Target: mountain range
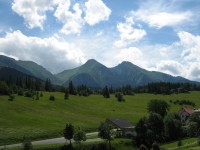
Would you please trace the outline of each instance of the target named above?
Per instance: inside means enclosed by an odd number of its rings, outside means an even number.
[[[149,71],[141,68],[129,62],[125,61],[113,68],[109,68],[105,66],[93,59],[88,60],[86,63],[76,68],[64,71],[60,73],[54,75],[49,71],[43,67],[34,62],[30,61],[18,61],[12,58],[6,56],[0,55],[0,76],[9,72],[9,75],[13,75],[20,74],[24,74],[38,78],[42,80],[50,79],[53,84],[68,86],[69,81],[72,81],[75,86],[82,85],[86,85],[93,88],[101,88],[105,86],[119,87],[123,85],[130,85],[135,87],[138,86],[143,85],[154,82],[162,82],[183,83],[199,83],[197,82],[191,81],[182,77],[175,77],[164,73],[153,71]]]

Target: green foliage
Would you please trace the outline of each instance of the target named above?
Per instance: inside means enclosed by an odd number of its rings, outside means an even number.
[[[155,150],[160,150],[159,145],[158,144],[154,142],[152,145],[152,149]]]
[[[182,135],[182,126],[180,118],[178,114],[174,113],[169,113],[169,115],[168,113],[164,119],[165,133],[165,134],[169,141],[170,140],[175,140],[179,139]]]
[[[151,100],[148,104],[147,109],[148,107],[148,112],[158,113],[159,114],[163,117],[166,115],[169,110],[169,106],[167,102],[163,100],[159,100],[155,99],[153,100]]]
[[[0,95],[8,95],[9,94],[9,90],[8,85],[4,82],[0,81]]]
[[[41,91],[40,96],[41,97],[43,97],[43,93]]]
[[[21,88],[19,88],[18,93],[19,96],[23,96],[24,94],[23,89]]]
[[[69,88],[68,86],[69,90],[69,94],[74,95],[78,94],[76,92],[76,90],[74,86],[72,81],[69,82]]]
[[[45,84],[45,91],[50,91],[48,92],[52,91],[52,87],[51,80],[50,79],[46,79]]]
[[[136,141],[137,145],[144,144],[149,147],[151,147],[154,141],[161,142],[165,141],[164,140],[164,125],[162,117],[160,115],[155,113],[151,113],[147,118],[145,117],[141,118],[137,124],[135,129],[137,134]]]
[[[80,130],[79,130],[75,132],[74,137],[74,141],[80,144],[82,140],[83,141],[86,141],[86,133],[84,131]]]
[[[148,149],[145,145],[141,144],[143,145],[140,145],[140,150],[148,150]]]
[[[34,96],[34,92],[30,90],[29,90],[27,91],[26,91],[24,95],[26,96],[24,97],[33,97]]]
[[[66,88],[64,96],[64,98],[66,101],[69,97],[69,92],[68,88]]]
[[[99,133],[98,134],[99,137],[109,142],[109,149],[111,150],[111,141],[113,138],[114,131],[112,131],[112,129],[111,125],[110,125],[106,123],[101,122],[98,128]]]
[[[24,136],[23,139],[23,144],[22,142],[23,146],[23,150],[32,150],[33,148],[32,144],[30,140]]]
[[[50,95],[49,100],[54,101],[55,101],[55,96],[54,95]]]
[[[121,102],[126,100],[123,98],[123,94],[119,92],[117,94],[116,92],[116,97],[118,102]]]
[[[106,98],[110,98],[110,95],[109,90],[107,86],[105,86],[102,92],[103,92],[103,97]]]
[[[12,101],[15,99],[15,96],[12,94],[10,94],[9,97],[10,98],[7,100]]]
[[[74,134],[74,127],[71,123],[67,123],[65,128],[63,132],[64,136],[66,140],[70,140],[70,146],[71,144],[71,139],[73,138]]]
[[[39,100],[39,92],[36,92],[36,98],[34,99]]]
[[[179,147],[183,145],[181,140],[179,140],[177,144],[178,148]]]

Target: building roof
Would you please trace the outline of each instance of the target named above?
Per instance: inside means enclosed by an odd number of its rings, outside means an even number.
[[[189,108],[183,108],[183,111],[191,115],[193,112],[193,110]]]
[[[125,128],[135,128],[135,126],[134,126],[126,120],[125,119],[115,118],[110,118],[106,120],[112,123],[112,124],[122,129]]]

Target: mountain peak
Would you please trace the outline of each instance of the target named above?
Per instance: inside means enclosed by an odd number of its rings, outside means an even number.
[[[89,64],[100,63],[98,62],[94,59],[90,59],[84,64]]]

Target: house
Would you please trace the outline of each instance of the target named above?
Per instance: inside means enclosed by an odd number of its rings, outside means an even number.
[[[181,108],[181,111],[180,109],[179,113],[181,120],[182,124],[187,125],[189,122],[189,118],[192,114],[196,114],[200,115],[200,109],[196,109],[186,108]]]
[[[182,124],[186,124],[185,125],[189,123],[189,117],[194,113],[199,113],[200,111],[200,110],[194,110],[190,108],[181,108],[181,111],[180,109],[179,113],[181,120]]]
[[[117,130],[117,132],[123,136],[128,136],[130,135],[135,136],[136,134],[135,130],[135,126],[128,122],[127,120],[119,118],[109,118],[111,119],[106,119],[106,123],[110,124],[113,128]]]

